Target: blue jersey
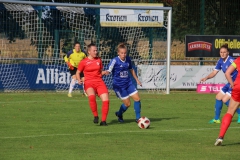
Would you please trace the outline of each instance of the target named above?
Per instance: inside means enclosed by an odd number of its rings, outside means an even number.
[[[219,59],[216,65],[215,70],[221,71],[219,70],[221,70],[225,73],[228,67],[232,64],[235,59],[233,57],[229,56],[228,56],[226,60],[225,59],[225,63],[224,60],[221,58]],[[236,71],[235,69],[234,72],[232,72],[231,76],[233,80],[234,82],[238,73],[237,69]]]
[[[127,56],[125,60],[123,61],[118,57],[113,58],[109,64],[108,67],[108,71],[111,72],[112,72],[113,81],[113,85],[114,89],[116,87],[121,88],[125,88],[132,84],[132,81],[130,76],[129,75],[129,70],[132,69],[132,65],[130,57]]]

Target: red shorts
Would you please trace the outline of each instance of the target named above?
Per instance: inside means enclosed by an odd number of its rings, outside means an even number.
[[[240,86],[238,85],[239,86],[235,85],[234,85],[231,95],[232,99],[237,102],[240,102]]]
[[[89,88],[93,88],[96,94],[99,96],[105,93],[108,93],[108,91],[107,87],[104,82],[103,80],[99,81],[92,81],[84,82],[84,87],[85,91]]]

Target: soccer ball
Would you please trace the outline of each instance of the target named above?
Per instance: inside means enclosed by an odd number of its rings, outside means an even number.
[[[139,128],[144,129],[148,129],[150,126],[150,120],[146,117],[142,117],[138,120],[137,124],[138,123]]]

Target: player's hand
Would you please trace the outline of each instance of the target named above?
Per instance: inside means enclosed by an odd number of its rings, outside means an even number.
[[[67,64],[70,70],[74,70],[74,68],[70,62],[67,62]]]
[[[111,73],[107,71],[102,71],[102,75],[109,75]]]
[[[233,90],[234,84],[230,84],[230,88],[232,88]]]
[[[138,85],[142,86],[142,83],[138,80],[136,81]]]
[[[200,83],[205,82],[207,80],[206,76],[204,79],[203,77],[200,81]]]
[[[78,84],[80,85],[84,82],[82,80],[78,80]]]

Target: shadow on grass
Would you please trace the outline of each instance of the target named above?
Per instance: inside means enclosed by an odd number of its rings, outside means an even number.
[[[121,124],[132,123],[136,123],[135,120],[136,119],[124,119],[124,122],[122,123],[118,122],[117,118],[116,116],[116,120],[113,120],[107,123],[112,125],[115,124]],[[150,121],[152,122],[156,122],[164,120],[168,120],[177,119],[180,117],[163,118],[153,118],[149,117]]]
[[[240,145],[240,142],[235,142],[237,143],[226,144],[222,144],[223,148],[225,146],[237,145]]]

